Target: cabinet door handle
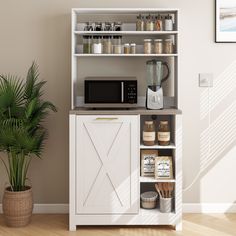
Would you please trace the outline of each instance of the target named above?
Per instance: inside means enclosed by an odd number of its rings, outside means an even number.
[[[115,117],[99,117],[95,119],[97,121],[102,120],[100,121],[105,120],[110,121],[119,119]]]

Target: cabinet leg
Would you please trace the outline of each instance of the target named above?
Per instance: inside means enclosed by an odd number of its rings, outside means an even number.
[[[76,225],[72,224],[70,224],[69,227],[69,231],[76,231]]]
[[[179,223],[175,225],[175,230],[178,231],[182,231],[182,222]]]

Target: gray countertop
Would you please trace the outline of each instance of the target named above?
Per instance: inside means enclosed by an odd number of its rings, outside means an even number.
[[[133,108],[127,109],[95,109],[80,107],[82,108],[77,108],[73,110],[70,111],[70,114],[81,115],[177,115],[182,114],[182,111],[178,109],[175,108],[158,110],[147,110],[146,108],[142,107]]]

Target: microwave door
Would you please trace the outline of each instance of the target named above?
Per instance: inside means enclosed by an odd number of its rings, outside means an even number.
[[[122,83],[119,81],[86,81],[85,84],[85,103],[121,103],[122,99],[123,96],[124,98],[124,95],[122,91]]]

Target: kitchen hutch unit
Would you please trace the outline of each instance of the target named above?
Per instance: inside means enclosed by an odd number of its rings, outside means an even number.
[[[178,9],[140,9],[126,8],[88,9],[72,9],[72,109],[70,113],[70,202],[69,225],[70,230],[76,230],[76,226],[89,225],[173,225],[179,231],[182,227],[182,129],[181,112],[178,108]],[[164,109],[160,110],[146,110],[145,105],[145,77],[142,73],[140,78],[137,74],[139,86],[138,106],[127,109],[92,109],[85,106],[83,95],[83,81],[86,76],[112,76],[135,75],[135,65],[145,71],[145,62],[147,58],[153,59],[157,58],[166,60],[170,63],[172,72],[170,80],[165,86]],[[101,54],[83,53],[82,41],[83,35],[122,35],[124,41],[131,41],[137,44],[137,54]],[[140,169],[140,154],[142,150],[157,150],[160,155],[173,157],[173,179],[157,180],[153,177],[142,177]],[[155,209],[142,209],[140,195],[146,191],[155,191],[155,184],[160,182],[171,182],[174,186],[172,209],[170,213],[161,213],[159,203]],[[162,120],[169,120],[171,135],[171,143],[167,146],[156,145],[152,146],[145,146],[142,141],[142,133],[144,122],[151,119],[157,123]],[[135,26],[136,16],[140,14],[172,14],[174,21],[173,31],[136,31]],[[171,54],[144,54],[142,43],[145,37],[173,38],[175,45],[175,51]],[[83,31],[86,21],[108,21],[123,21],[122,31],[117,32],[109,31]],[[123,66],[123,70],[119,71],[114,70],[117,64],[119,68]],[[98,64],[102,70],[96,70]],[[95,65],[95,71],[90,67]]]

